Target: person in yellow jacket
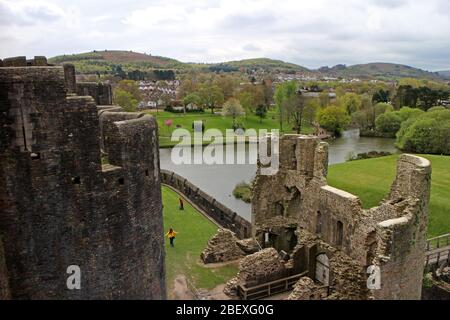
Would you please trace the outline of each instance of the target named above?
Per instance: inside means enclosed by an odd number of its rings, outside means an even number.
[[[175,235],[178,233],[174,231],[173,228],[169,228],[171,229],[166,233],[166,235],[169,239],[171,248],[172,247],[174,247],[174,243]]]

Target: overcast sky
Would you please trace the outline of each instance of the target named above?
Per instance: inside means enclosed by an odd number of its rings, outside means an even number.
[[[259,1],[241,0],[145,0],[81,0],[75,1],[53,0],[0,0],[0,57],[20,55],[44,55],[49,56],[107,49],[131,50],[170,57],[186,62],[216,62],[256,57],[267,57],[296,63],[311,68],[342,63],[347,65],[370,62],[390,62],[401,63],[432,70],[450,69],[450,0],[263,0]]]

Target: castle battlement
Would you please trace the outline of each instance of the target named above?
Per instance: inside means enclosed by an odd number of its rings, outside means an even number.
[[[76,84],[74,66],[47,66],[43,59],[35,58],[32,62],[20,57],[3,60],[0,71],[0,177],[4,183],[0,184],[0,241],[3,246],[3,260],[0,256],[0,283],[7,282],[8,296],[15,298],[49,299],[56,298],[108,299],[113,298],[160,299],[165,297],[165,278],[162,213],[159,168],[159,152],[156,120],[149,115],[122,112],[120,107],[112,105],[110,84]],[[82,290],[68,290],[66,286],[68,265],[79,265],[82,273]],[[99,102],[104,105],[97,108]]]

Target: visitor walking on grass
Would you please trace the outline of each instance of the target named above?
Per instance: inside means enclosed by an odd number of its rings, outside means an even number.
[[[174,247],[174,243],[175,235],[178,233],[174,231],[173,228],[169,228],[171,229],[166,233],[166,235],[169,239],[171,248],[172,247]]]
[[[179,201],[179,208],[180,210],[184,210],[184,203],[182,198],[180,196]]]

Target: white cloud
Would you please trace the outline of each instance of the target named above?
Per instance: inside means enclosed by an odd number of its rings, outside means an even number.
[[[0,48],[0,56],[45,54],[49,56],[96,49],[121,49],[139,51],[172,57],[185,61],[210,62],[265,56],[289,61],[311,67],[341,63],[349,64],[376,61],[388,61],[409,64],[429,69],[450,68],[450,32],[450,14],[447,0],[416,1],[412,0],[319,0],[277,0],[247,0],[183,1],[179,0],[133,1],[110,0],[106,1],[81,0],[77,1],[51,0],[16,0],[12,1],[0,0],[0,32],[3,42]]]

